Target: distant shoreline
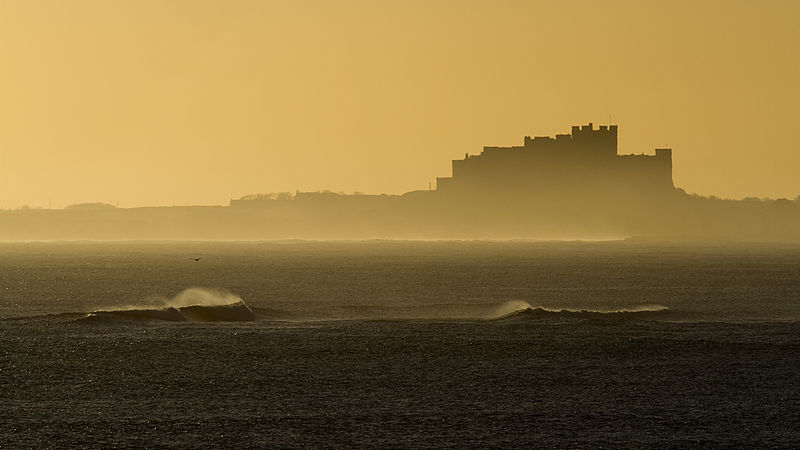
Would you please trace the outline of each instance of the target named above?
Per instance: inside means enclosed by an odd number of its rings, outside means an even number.
[[[688,195],[677,189],[668,194],[652,196],[636,192],[596,193],[566,196],[509,194],[457,195],[435,191],[414,191],[401,196],[345,195],[330,193],[309,193],[282,199],[261,197],[235,200],[228,206],[170,206],[119,208],[104,204],[89,204],[58,210],[29,209],[0,211],[0,241],[271,241],[294,240],[323,241],[401,240],[448,241],[456,240],[529,241],[614,241],[626,239],[672,241],[714,240],[739,242],[754,241],[800,242],[800,201],[783,199],[766,201],[726,200]]]

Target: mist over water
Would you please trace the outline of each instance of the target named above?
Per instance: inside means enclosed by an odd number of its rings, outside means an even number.
[[[303,241],[264,243],[100,243],[4,244],[0,252],[0,266],[5,280],[0,303],[0,318],[129,309],[155,309],[244,304],[266,318],[325,320],[400,319],[488,319],[529,307],[556,310],[611,312],[668,308],[671,316],[691,320],[800,320],[800,287],[795,282],[800,276],[800,247],[789,245],[715,245],[626,242],[568,243],[494,242],[410,242],[384,241],[324,243]]]
[[[506,302],[492,312],[490,318],[494,318],[506,316],[513,313],[521,311],[528,310],[533,308],[530,304],[524,301],[516,300]]]
[[[218,288],[210,288],[192,287],[184,290],[170,299],[166,301],[166,306],[178,308],[192,306],[219,306],[230,305],[244,302],[241,297],[224,289]]]

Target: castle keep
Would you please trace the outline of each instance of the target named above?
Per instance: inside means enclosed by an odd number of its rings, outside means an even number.
[[[452,160],[452,177],[437,177],[437,191],[466,193],[480,191],[535,190],[539,192],[555,193],[559,191],[578,194],[582,192],[611,191],[632,191],[652,193],[667,192],[673,190],[671,148],[655,149],[655,155],[617,155],[617,125],[601,126],[597,130],[590,124],[582,126],[573,126],[570,134],[558,134],[553,138],[548,136],[526,137],[522,146],[502,147],[484,147],[480,155],[466,155],[464,159]]]

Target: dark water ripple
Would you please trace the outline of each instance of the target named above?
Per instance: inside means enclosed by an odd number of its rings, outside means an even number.
[[[58,447],[224,446],[430,446],[434,447],[491,446],[666,446],[705,445],[789,446],[800,441],[800,371],[795,357],[800,349],[800,323],[704,324],[578,321],[573,323],[492,324],[417,322],[329,322],[308,326],[257,326],[208,324],[137,326],[71,326],[31,329],[26,325],[2,329],[0,433],[6,446]]]

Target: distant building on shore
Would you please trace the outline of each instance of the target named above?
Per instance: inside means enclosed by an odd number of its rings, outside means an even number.
[[[570,134],[557,134],[554,138],[547,136],[525,137],[523,146],[501,147],[486,146],[480,155],[467,155],[462,159],[452,161],[452,177],[437,177],[437,191],[469,193],[479,191],[526,191],[578,193],[582,191],[626,191],[667,192],[673,190],[671,148],[656,149],[654,155],[617,155],[617,125],[601,126],[597,130],[590,124],[582,126],[573,126]]]

